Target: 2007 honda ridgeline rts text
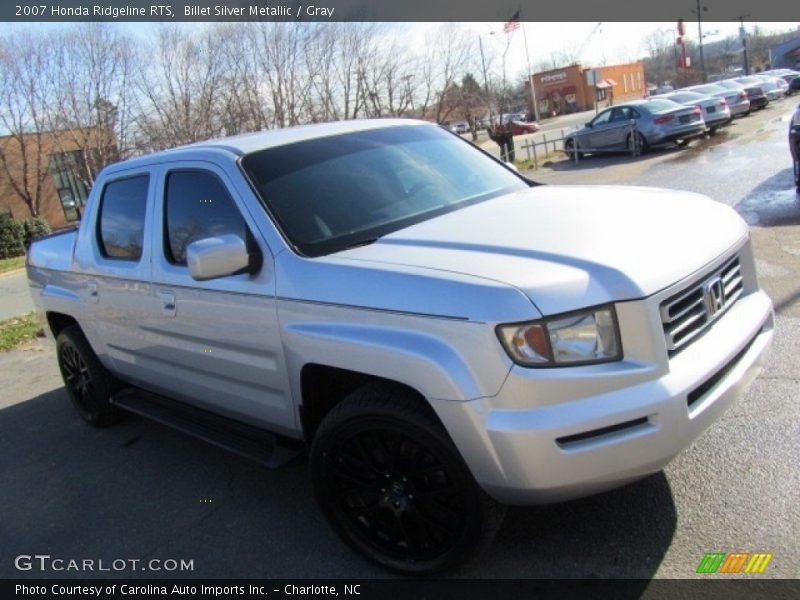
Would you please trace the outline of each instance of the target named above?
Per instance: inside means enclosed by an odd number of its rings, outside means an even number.
[[[758,287],[747,226],[732,209],[697,194],[645,188],[537,185],[443,128],[405,119],[323,124],[220,139],[125,161],[105,168],[93,188],[78,230],[35,241],[28,255],[28,274],[34,298],[56,340],[58,360],[69,396],[82,417],[92,425],[109,425],[124,411],[142,414],[276,467],[307,450],[316,497],[332,528],[354,549],[390,569],[408,573],[434,572],[464,561],[489,542],[502,521],[503,505],[553,502],[607,490],[660,470],[718,417],[757,375],[774,332],[771,301]]]

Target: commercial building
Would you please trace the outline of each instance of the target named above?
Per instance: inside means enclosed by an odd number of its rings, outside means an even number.
[[[770,64],[771,68],[775,69],[779,68],[800,69],[800,37],[797,37],[769,49]]]
[[[599,108],[622,102],[647,96],[647,85],[642,61],[590,69],[578,64],[533,74],[533,79],[539,115],[550,116],[593,109],[596,101]]]
[[[102,127],[91,130],[79,130],[54,133],[50,132],[0,136],[0,212],[10,213],[13,218],[25,218],[34,216],[24,196],[38,208],[38,214],[44,218],[53,229],[63,228],[79,220],[81,211],[88,195],[87,161],[96,158],[93,147],[112,143],[110,136]],[[88,151],[81,147],[87,142],[91,146]]]

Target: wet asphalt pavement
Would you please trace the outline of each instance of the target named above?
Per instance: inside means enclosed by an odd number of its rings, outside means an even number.
[[[661,473],[604,495],[548,507],[511,509],[493,546],[477,561],[451,574],[457,577],[498,578],[596,577],[691,578],[706,552],[769,552],[775,555],[763,577],[797,577],[800,572],[800,315],[800,203],[793,192],[784,118],[794,104],[786,101],[684,151],[663,150],[633,160],[628,157],[590,158],[576,166],[561,160],[531,175],[543,181],[569,183],[625,183],[696,190],[735,207],[750,222],[762,285],[777,303],[776,337],[769,366],[743,399]],[[182,573],[126,571],[111,576],[260,577],[280,578],[382,577],[386,574],[353,554],[331,533],[315,505],[305,464],[270,472],[206,444],[141,419],[130,418],[116,427],[98,431],[85,427],[71,409],[61,385],[51,348],[41,341],[24,350],[0,354],[0,558],[0,577],[93,576],[89,573],[16,571],[13,560],[16,555],[42,553],[65,558],[194,560],[194,571]]]

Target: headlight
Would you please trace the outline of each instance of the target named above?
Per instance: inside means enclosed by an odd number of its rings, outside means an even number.
[[[501,325],[496,328],[501,342],[512,359],[519,364],[528,367],[570,366],[614,361],[622,358],[620,338],[614,307],[602,307],[532,322]]]

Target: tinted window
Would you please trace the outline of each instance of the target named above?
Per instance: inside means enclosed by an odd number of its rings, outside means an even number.
[[[170,173],[167,180],[166,198],[165,253],[167,260],[175,264],[186,264],[186,248],[193,242],[201,239],[228,234],[235,234],[245,241],[249,241],[248,231],[244,220],[222,182],[213,174],[201,171],[180,171]]]
[[[287,238],[305,255],[317,256],[338,251],[353,245],[362,244],[414,224],[508,192],[528,188],[524,180],[485,155],[469,143],[437,127],[420,125],[391,127],[317,139],[268,149],[246,156],[242,164]]]
[[[592,121],[592,125],[596,126],[605,124],[609,122],[612,113],[611,109],[601,113],[596,117]]]
[[[143,175],[112,182],[105,186],[101,202],[99,224],[99,242],[102,253],[107,257],[133,260],[141,258],[149,176]]]

